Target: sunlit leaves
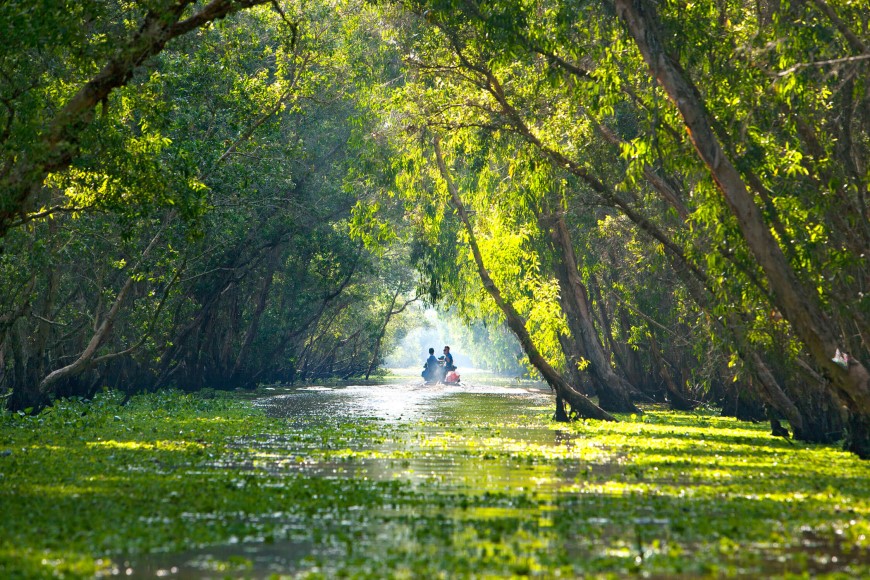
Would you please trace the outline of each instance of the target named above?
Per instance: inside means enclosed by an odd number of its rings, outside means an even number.
[[[368,248],[376,252],[381,252],[384,246],[397,239],[397,235],[391,223],[378,219],[379,203],[367,204],[360,201],[353,207],[349,233],[353,238],[362,240]]]

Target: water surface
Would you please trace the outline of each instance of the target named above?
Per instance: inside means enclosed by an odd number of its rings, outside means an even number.
[[[620,424],[561,425],[550,421],[554,406],[552,393],[538,385],[495,385],[480,381],[457,386],[422,386],[415,382],[380,385],[310,386],[280,390],[254,402],[269,415],[286,423],[288,429],[233,443],[238,452],[202,463],[200,470],[233,469],[280,494],[290,481],[316,502],[314,510],[230,515],[259,532],[235,538],[232,543],[179,554],[150,555],[131,558],[115,572],[138,577],[201,578],[295,576],[355,577],[580,576],[604,574],[691,578],[837,574],[855,578],[870,570],[868,549],[843,539],[853,516],[815,496],[826,472],[799,466],[792,477],[780,476],[773,491],[771,473],[785,473],[786,443],[766,436],[763,428],[703,415],[626,416]],[[852,493],[859,513],[866,513],[867,489]]]

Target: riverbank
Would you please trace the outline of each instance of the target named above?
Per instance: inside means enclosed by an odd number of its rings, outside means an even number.
[[[328,576],[397,577],[492,575],[585,576],[640,573],[687,577],[804,574],[855,577],[870,574],[870,485],[867,464],[833,447],[810,446],[768,436],[766,425],[747,424],[705,413],[679,414],[651,409],[642,417],[624,417],[621,423],[582,422],[569,426],[551,423],[552,403],[547,394],[522,387],[483,385],[428,390],[405,384],[304,388],[258,392],[254,398],[229,394],[191,395],[169,392],[136,397],[122,407],[120,395],[106,392],[91,402],[63,401],[38,416],[2,415],[0,431],[0,577],[89,577],[107,575],[202,577]]]

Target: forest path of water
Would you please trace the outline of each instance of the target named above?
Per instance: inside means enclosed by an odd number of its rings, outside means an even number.
[[[512,461],[507,465],[494,454],[479,461],[480,445],[502,450],[572,445],[571,438],[565,431],[552,429],[540,418],[553,410],[553,396],[540,384],[493,385],[482,382],[466,382],[460,385],[425,385],[415,381],[380,385],[307,386],[255,401],[269,416],[288,419],[298,434],[318,433],[309,439],[262,438],[253,443],[261,452],[257,460],[232,466],[239,469],[264,469],[272,474],[328,480],[401,481],[434,489],[448,501],[468,493],[496,495],[528,492],[553,492],[576,477],[579,467],[575,464],[557,469]],[[177,578],[261,577],[311,571],[304,558],[313,554],[342,556],[342,551],[316,541],[268,542],[241,543],[198,550],[183,554],[159,554],[137,558],[127,570],[135,577],[163,576]],[[383,506],[391,512],[388,519],[377,513],[373,521],[352,517],[353,524],[364,527],[355,532],[381,538],[380,547],[387,549],[409,532],[390,524],[379,530],[370,527],[373,522],[380,526],[404,510],[398,519],[421,515],[428,519],[444,508],[445,499],[437,499],[430,505],[418,505],[410,509]],[[502,499],[499,507],[489,508],[486,518],[507,518],[514,524],[527,515],[530,508],[512,506],[510,499]],[[356,424],[378,424],[378,430],[363,429],[357,437],[323,437],[323,427]],[[454,434],[473,430],[474,437],[459,439]],[[326,450],[327,454],[311,460],[308,452]],[[374,566],[383,561],[383,554],[371,555]],[[360,452],[360,456],[348,462],[348,451]],[[348,526],[351,520],[338,521],[333,528]],[[289,448],[297,452],[288,462],[286,453]],[[253,442],[241,440],[240,447],[248,447]],[[287,522],[290,528],[302,523]]]
[[[322,577],[593,577],[599,575],[698,578],[729,576],[756,578],[786,573],[862,575],[870,570],[865,531],[869,499],[865,473],[852,457],[826,448],[802,447],[768,436],[764,428],[709,414],[675,414],[656,410],[618,423],[583,423],[566,426],[552,422],[553,396],[544,388],[471,382],[460,386],[422,386],[414,381],[400,384],[306,387],[284,390],[254,402],[269,415],[287,423],[287,431],[237,441],[238,454],[204,467],[238,471],[240,485],[268,486],[285,507],[266,514],[228,513],[220,517],[238,522],[241,533],[231,544],[183,553],[135,557],[122,569],[136,577],[209,578]]]

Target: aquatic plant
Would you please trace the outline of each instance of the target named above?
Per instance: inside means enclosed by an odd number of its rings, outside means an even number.
[[[765,427],[701,412],[676,413],[652,409],[617,423],[588,421],[569,426],[551,424],[549,397],[455,392],[427,402],[427,414],[403,418],[335,412],[324,397],[321,413],[301,414],[291,391],[287,399],[297,411],[281,418],[264,401],[214,393],[208,398],[169,391],[131,398],[125,405],[119,393],[102,393],[93,400],[67,399],[36,415],[6,413],[0,417],[0,569],[2,577],[91,577],[115,572],[170,573],[173,567],[245,577],[275,575],[324,577],[595,576],[632,574],[703,576],[736,575],[826,575],[852,577],[870,573],[870,494],[866,464],[835,447],[806,445],[768,435]]]

